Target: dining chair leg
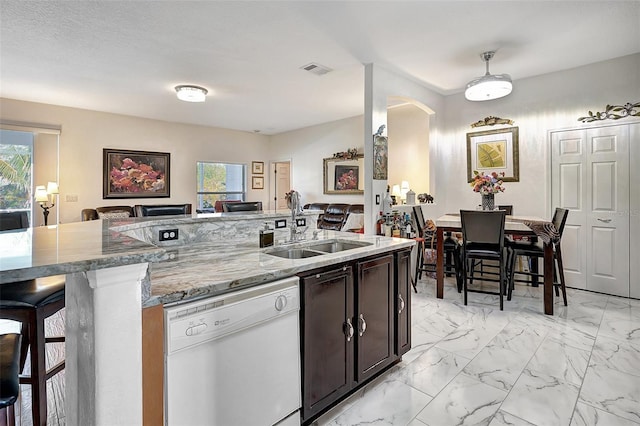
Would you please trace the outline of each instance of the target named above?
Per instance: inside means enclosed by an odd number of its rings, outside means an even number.
[[[558,271],[560,278],[560,285],[562,292],[564,305],[567,306],[567,301],[565,281],[561,251],[560,244],[557,244],[555,248],[556,255],[556,259],[558,264]]]
[[[463,296],[463,302],[466,307],[467,304],[467,270],[468,260],[464,259],[463,260],[463,269],[462,276]]]

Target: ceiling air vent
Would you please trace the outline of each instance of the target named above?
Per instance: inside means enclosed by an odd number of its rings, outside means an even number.
[[[310,63],[306,65],[301,67],[301,69],[308,71],[316,75],[320,76],[328,73],[332,71],[333,70],[325,66],[315,63]]]

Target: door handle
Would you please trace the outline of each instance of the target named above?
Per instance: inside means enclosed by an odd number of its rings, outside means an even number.
[[[404,310],[405,306],[405,302],[401,294],[398,294],[399,306],[398,314],[401,314]]]
[[[354,333],[354,328],[351,322],[352,321],[349,317],[344,325],[344,334],[345,332],[347,342],[351,341],[353,337]]]
[[[611,221],[611,219],[606,219],[598,218],[597,220],[601,222],[608,223],[612,222]]]
[[[359,330],[359,336],[362,337],[365,331],[367,326],[363,314],[360,314],[359,318],[359,322],[358,326]]]

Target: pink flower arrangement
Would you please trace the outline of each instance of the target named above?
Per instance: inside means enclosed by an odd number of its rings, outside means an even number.
[[[137,192],[155,192],[164,190],[165,185],[163,173],[154,170],[152,166],[142,163],[137,163],[129,158],[125,158],[119,168],[113,167],[110,173],[110,183],[113,191],[118,192],[136,193]]]
[[[501,178],[506,174],[503,172],[499,174],[493,171],[490,175],[482,175],[477,171],[474,170],[474,175],[473,180],[470,184],[474,192],[477,192],[483,195],[493,194],[504,191],[503,182]]]

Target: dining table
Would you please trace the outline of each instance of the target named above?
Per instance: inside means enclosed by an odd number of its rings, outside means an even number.
[[[534,216],[506,216],[505,223],[505,235],[538,238],[543,242],[544,253],[543,262],[543,290],[544,314],[553,315],[554,307],[553,293],[554,249],[553,245],[559,241],[559,234],[551,221]],[[444,232],[461,232],[462,228],[461,219],[459,213],[449,213],[437,218],[435,224],[437,228],[436,247],[437,252],[436,263],[436,296],[441,300],[444,296]]]

